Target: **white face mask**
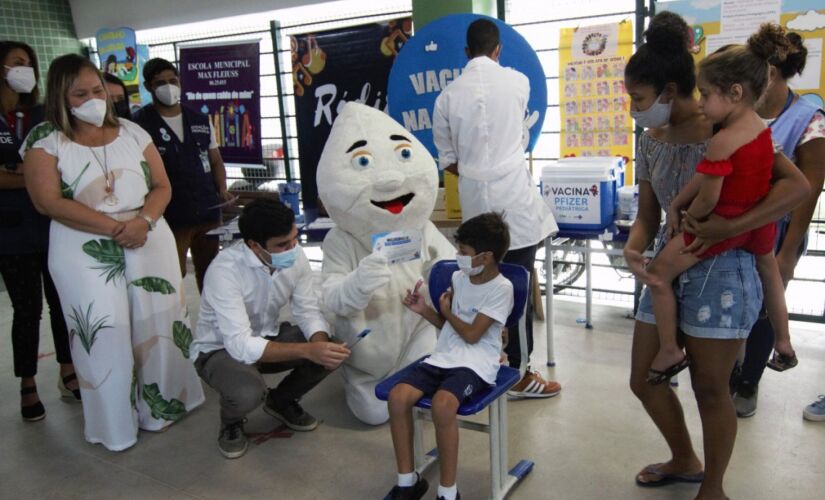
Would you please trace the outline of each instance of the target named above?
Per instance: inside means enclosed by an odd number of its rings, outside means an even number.
[[[655,101],[647,110],[641,111],[630,110],[630,115],[636,122],[636,124],[644,128],[658,128],[666,125],[669,121],[673,100],[666,104],[661,102],[662,94],[660,94]]]
[[[472,266],[472,262],[473,256],[461,255],[456,254],[456,259],[459,269],[469,276],[475,276],[479,274],[483,271],[484,266],[480,265],[475,267]]]
[[[165,84],[155,89],[155,96],[159,101],[167,106],[175,106],[180,101],[181,90],[178,86],[170,84]]]
[[[86,101],[80,106],[71,108],[72,115],[82,121],[100,127],[104,121],[107,109],[107,102],[102,99],[94,98]]]
[[[24,66],[16,66],[14,67],[4,66],[8,69],[6,79],[10,88],[17,93],[27,94],[31,92],[36,85],[36,80],[34,70],[32,67]]]

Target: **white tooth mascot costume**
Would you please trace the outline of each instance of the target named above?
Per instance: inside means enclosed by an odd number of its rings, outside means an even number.
[[[350,344],[365,327],[372,332],[352,350],[351,356],[342,367],[347,404],[357,418],[367,424],[378,425],[388,421],[387,405],[374,396],[375,385],[387,376],[433,350],[436,342],[436,329],[420,316],[405,308],[401,301],[407,289],[412,289],[420,277],[426,280],[435,261],[455,258],[455,249],[429,220],[438,191],[438,177],[435,162],[424,146],[408,131],[382,111],[357,103],[347,103],[335,121],[318,164],[317,179],[319,195],[336,226],[324,239],[322,302],[326,312],[334,315],[335,336]],[[385,257],[372,253],[372,234],[403,229],[418,229],[422,236],[421,259],[389,265]]]

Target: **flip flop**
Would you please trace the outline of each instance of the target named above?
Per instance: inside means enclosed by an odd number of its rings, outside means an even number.
[[[690,365],[690,360],[686,354],[680,361],[661,371],[651,368],[649,370],[649,375],[646,381],[652,385],[658,385],[665,382],[686,368]]]
[[[671,474],[660,471],[660,467],[664,465],[664,463],[650,464],[635,476],[636,484],[642,487],[659,487],[677,483],[701,483],[704,479],[704,471],[690,474]],[[639,476],[644,474],[658,477],[658,479],[647,481],[640,480]]]
[[[775,350],[772,358],[767,363],[767,367],[779,372],[785,371],[798,365],[798,359],[795,354],[795,352],[789,356],[776,351]]]

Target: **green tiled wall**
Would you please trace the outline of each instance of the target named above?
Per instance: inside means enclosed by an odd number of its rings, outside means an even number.
[[[44,89],[45,78],[50,62],[57,57],[70,52],[83,53],[84,49],[76,35],[68,0],[1,0],[0,5],[0,39],[19,41],[26,43],[33,47],[38,57],[41,77],[41,93]]]

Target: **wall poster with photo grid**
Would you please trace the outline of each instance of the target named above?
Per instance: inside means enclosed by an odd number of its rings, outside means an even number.
[[[632,157],[632,120],[629,114],[629,99],[625,92],[623,78],[625,65],[632,53],[633,28],[630,19],[616,23],[560,29],[559,57],[560,71],[559,86],[561,126],[560,147],[561,157],[580,156],[623,156],[628,162],[625,178],[627,183],[633,184],[633,169],[629,161]]]

